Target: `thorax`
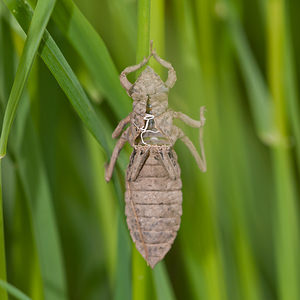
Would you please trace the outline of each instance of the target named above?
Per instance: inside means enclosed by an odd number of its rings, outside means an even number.
[[[138,135],[135,142],[136,144],[145,145],[169,145],[170,143],[168,136],[169,129],[172,125],[172,118],[169,118],[168,107],[168,99],[166,94],[164,92],[164,95],[160,94],[146,95],[135,95],[133,104],[132,123]]]

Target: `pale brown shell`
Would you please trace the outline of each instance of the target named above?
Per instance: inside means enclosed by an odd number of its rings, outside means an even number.
[[[180,172],[176,154],[172,147],[179,138],[186,145],[194,157],[200,169],[204,172],[206,171],[206,164],[203,141],[203,127],[205,123],[204,111],[205,107],[200,107],[200,121],[195,120],[180,112],[175,112],[168,108],[168,91],[176,83],[176,73],[172,65],[158,56],[151,44],[151,54],[138,64],[125,68],[120,75],[120,81],[133,101],[133,111],[119,123],[112,135],[113,139],[121,135],[115,146],[109,164],[106,169],[105,178],[107,182],[111,179],[116,161],[123,146],[128,142],[134,148],[126,174],[126,211],[127,221],[131,236],[138,250],[152,268],[166,255],[175,239],[179,228],[182,212],[182,198]],[[168,69],[168,78],[164,83],[151,67],[147,67],[133,84],[127,79],[127,75],[138,70],[147,64],[152,55],[159,64]],[[199,134],[201,157],[193,143],[180,128],[173,124],[173,118],[181,120],[191,127],[199,128]],[[128,123],[127,129],[123,130]]]
[[[161,261],[170,249],[176,237],[180,224],[182,212],[182,185],[180,177],[180,170],[175,152],[172,148],[165,146],[136,146],[131,156],[131,163],[140,157],[136,157],[137,149],[148,149],[148,153],[143,165],[135,179],[133,181],[130,176],[130,166],[129,164],[126,181],[126,192],[125,197],[126,205],[125,210],[129,230],[137,249],[152,268],[160,261]],[[165,153],[168,157],[176,170],[176,177],[171,178],[169,174],[168,163],[163,162]]]

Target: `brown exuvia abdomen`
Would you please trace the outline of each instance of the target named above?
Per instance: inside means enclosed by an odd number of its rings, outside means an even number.
[[[160,261],[162,260],[171,247],[176,237],[180,224],[182,212],[182,185],[180,177],[180,170],[175,151],[168,146],[136,146],[131,156],[131,162],[129,165],[126,180],[126,192],[125,197],[126,205],[125,210],[129,230],[137,249],[152,268]],[[139,165],[138,170],[132,170],[131,165]],[[140,160],[139,164],[133,161]],[[132,175],[133,171],[136,174]]]

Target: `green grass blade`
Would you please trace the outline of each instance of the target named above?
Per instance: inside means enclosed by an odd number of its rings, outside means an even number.
[[[83,121],[83,122],[92,134],[105,150],[108,154],[108,147],[105,136],[102,129],[101,119],[98,118],[96,113],[80,84],[76,76],[67,62],[59,49],[50,35],[46,32],[43,38],[43,46],[38,50],[41,57],[67,96],[75,110]],[[14,2],[10,2],[9,0],[5,0],[5,2],[25,32],[29,26],[32,15],[32,9],[21,0],[17,0]]]
[[[111,150],[112,142],[109,148],[106,141],[107,139],[104,128],[106,127],[103,119],[99,119],[90,104],[88,99],[80,85],[76,77],[67,63],[51,37],[47,33],[44,38],[44,44],[42,49],[40,49],[40,54],[58,82],[85,123],[97,140],[108,154]],[[13,6],[9,7],[18,19],[24,29],[26,29],[27,25],[30,20],[31,12],[26,6],[20,7],[23,2],[19,2],[19,6]],[[127,269],[128,265],[124,265]],[[19,11],[15,10],[19,9]]]
[[[295,300],[300,298],[300,290],[298,282],[300,276],[299,269],[300,263],[298,254],[300,250],[299,239],[299,224],[298,203],[296,195],[296,188],[293,176],[293,168],[290,150],[286,144],[288,136],[288,118],[287,114],[286,93],[283,83],[285,73],[283,72],[285,63],[285,38],[284,33],[285,19],[285,2],[281,0],[273,0],[268,3],[268,23],[268,66],[270,86],[274,101],[274,116],[279,133],[281,138],[279,143],[273,148],[273,160],[275,176],[276,202],[276,216],[274,221],[277,262],[279,299],[286,300]]]
[[[143,58],[148,56],[149,54],[150,32],[150,19],[151,1],[149,0],[139,0],[137,6],[138,4],[138,22],[137,26],[138,26],[137,38],[136,59],[136,63],[140,63],[143,59]]]
[[[154,269],[153,271],[154,283],[155,283],[157,299],[160,300],[172,300],[176,299],[169,280],[167,271],[164,262],[160,262]]]
[[[144,259],[138,251],[135,246],[134,244],[132,247],[132,291],[133,297],[131,298],[135,300],[142,299],[153,299],[152,285],[151,276],[151,270],[149,266],[148,267]]]
[[[11,252],[10,251],[8,257],[10,260],[10,267],[20,266],[23,270],[18,273],[15,269],[9,273],[11,280],[16,281],[26,288],[27,293],[32,295],[34,299],[40,298],[42,294],[42,286],[38,259],[35,251],[31,251],[36,247],[31,245],[32,241],[31,230],[26,230],[27,227],[20,233],[22,238],[17,239],[9,243]],[[7,99],[9,95],[9,91],[8,87],[12,86],[15,69],[14,61],[16,56],[14,46],[11,39],[11,30],[7,23],[7,29],[5,33],[5,37],[8,42],[6,47],[9,47],[10,55],[11,60],[4,65],[0,65],[4,68],[4,73],[12,76],[5,76],[4,81],[0,84],[4,94],[4,98]],[[29,99],[22,99],[19,111],[19,116],[16,121],[14,128],[17,128],[12,135],[11,146],[11,150],[16,147],[16,142],[21,143],[24,127],[24,115],[26,116],[27,111],[24,111],[24,107],[28,107],[29,103],[22,103],[25,101],[29,101]],[[32,223],[32,211],[27,218],[25,211],[21,211],[15,208],[13,200],[8,197],[10,205],[14,207],[14,212],[18,212],[13,216],[19,218],[7,229],[9,233],[14,232],[18,232],[23,225],[27,226],[28,219],[31,227]],[[24,258],[20,260],[18,256],[19,252],[25,257],[30,254],[30,258],[24,263]],[[57,267],[57,272],[53,278],[60,279],[60,269]],[[22,195],[19,201],[29,200],[28,198],[24,197],[24,193],[22,189]],[[47,260],[49,260],[51,256],[56,254],[55,249],[51,254],[47,254]],[[22,209],[29,207],[28,201],[26,204],[22,203]],[[25,165],[23,160],[22,162],[22,167],[16,168],[19,172]],[[22,248],[22,240],[26,243],[26,247]],[[19,223],[22,219],[26,221],[23,223]],[[26,183],[22,182],[22,186],[26,186]],[[11,26],[11,20],[7,19],[9,23]],[[11,156],[16,158],[16,153]],[[44,290],[47,296],[47,289]],[[21,276],[26,276],[26,280]],[[33,237],[37,240],[36,235]],[[42,201],[42,197],[38,199]],[[19,213],[23,214],[19,217]],[[51,279],[51,275],[47,277]],[[59,286],[59,284],[55,284],[55,286]],[[53,264],[56,268],[56,263]],[[11,155],[13,152],[9,151]],[[25,271],[28,267],[30,268],[26,271]],[[55,244],[52,246],[55,248]]]
[[[114,197],[112,190],[112,187],[105,182],[103,166],[105,165],[105,153],[99,153],[100,149],[98,144],[96,140],[87,132],[87,142],[90,154],[93,174],[93,186],[95,190],[95,194],[97,201],[99,204],[99,216],[101,228],[104,239],[104,244],[108,270],[111,286],[113,286],[115,274],[116,264],[116,247],[117,225],[117,218],[116,214],[115,203],[111,201]]]
[[[6,8],[2,2],[0,5],[0,46],[1,44],[0,51],[0,113],[3,112],[8,99],[9,98],[5,95],[9,95],[9,91],[11,90],[11,84],[13,80],[15,74],[10,67],[10,63],[14,62],[13,51],[10,50],[13,49],[13,44],[10,26],[5,18],[5,14],[7,13]]]
[[[253,149],[248,149],[246,140],[250,138],[245,127],[244,112],[241,108],[242,104],[241,97],[235,87],[239,83],[233,69],[233,61],[235,54],[231,47],[231,43],[223,43],[224,48],[230,48],[226,50],[221,50],[221,60],[223,64],[221,73],[223,102],[223,112],[226,117],[226,129],[223,135],[228,134],[224,139],[232,141],[224,151],[224,156],[226,156],[228,163],[233,165],[239,160],[239,168],[228,170],[226,178],[224,178],[225,183],[228,187],[229,196],[226,205],[230,208],[231,218],[233,222],[239,225],[231,229],[235,233],[229,232],[235,236],[233,247],[230,244],[230,252],[234,246],[235,259],[237,262],[237,271],[233,263],[227,266],[228,272],[226,277],[232,277],[226,282],[229,287],[229,298],[233,298],[235,294],[239,298],[247,300],[262,299],[261,294],[261,287],[264,283],[258,272],[252,245],[250,241],[250,229],[248,223],[247,205],[252,202],[255,207],[260,202],[259,195],[254,195],[252,186],[254,185],[251,175],[251,165],[249,159],[253,153]],[[234,149],[238,149],[238,154],[234,153]],[[228,35],[224,40],[229,41]],[[232,278],[236,278],[234,284]]]
[[[95,86],[99,86],[101,91],[107,98],[116,115],[120,118],[124,118],[124,112],[128,113],[130,110],[131,103],[127,96],[125,91],[120,84],[119,80],[119,76],[115,66],[105,45],[101,38],[76,6],[71,0],[58,1],[52,17],[60,29],[65,35],[81,57],[95,81]]]
[[[26,82],[39,47],[41,40],[50,17],[55,4],[55,0],[51,0],[43,1],[39,0],[37,4],[29,29],[27,38],[24,47],[23,51],[17,71],[15,79],[8,102],[4,117],[0,142],[0,159],[5,156],[8,138],[11,126],[14,119],[15,113]]]
[[[130,241],[124,218],[120,215],[124,212],[122,210],[118,215],[118,223],[117,260],[116,279],[115,287],[114,300],[129,300],[133,299],[132,295],[131,266],[131,252],[132,254],[131,247],[131,241]],[[119,196],[123,197],[123,194],[119,194]]]
[[[6,280],[6,266],[5,247],[4,229],[3,214],[3,207],[2,192],[3,194],[2,187],[2,176],[1,159],[0,162],[0,280]],[[6,290],[0,289],[0,298],[4,300],[7,300],[8,298]]]
[[[51,38],[49,38],[45,45],[40,54],[45,63],[67,96],[75,110],[84,123],[92,134],[105,150],[107,153],[108,149],[108,145],[106,136],[102,129],[106,127],[103,127],[101,119],[97,115],[94,109],[75,75],[65,59],[59,49]]]
[[[112,200],[111,189],[114,188],[114,196],[118,199],[119,209],[114,211],[115,203],[107,203],[103,204],[102,201],[98,204],[101,204],[100,211],[103,233],[106,240],[105,242],[108,256],[109,266],[108,266],[113,286],[113,291],[114,299],[118,300],[121,299],[132,299],[131,272],[131,241],[130,241],[126,224],[124,217],[120,217],[124,214],[124,195],[121,187],[121,183],[118,175],[114,174],[113,179],[113,184],[107,185],[104,179],[104,171],[103,173],[104,159],[103,154],[98,153],[99,149],[98,145],[89,137],[89,143],[95,176],[95,182],[97,197],[105,202]],[[106,132],[111,132],[111,126],[108,121],[106,116],[100,111],[98,111],[99,116]],[[121,152],[118,162],[123,173],[126,171],[127,159],[121,156]],[[110,150],[113,146],[113,143],[111,139],[109,141]],[[117,224],[117,228],[113,225],[112,223]],[[117,250],[113,249],[115,245]],[[115,236],[116,230],[117,232],[117,236]]]
[[[36,243],[43,284],[44,295],[46,300],[58,299],[63,300],[67,299],[67,291],[64,266],[60,243],[57,228],[55,217],[52,205],[52,198],[46,173],[37,136],[35,132],[30,114],[29,103],[28,99],[24,99],[28,101],[21,102],[19,110],[19,116],[16,122],[16,130],[12,144],[12,151],[16,160],[16,164],[19,166],[17,170],[25,193],[25,198],[29,203],[33,227],[34,237]]]
[[[150,40],[153,40],[153,46],[161,57],[163,57],[165,52],[165,2],[161,0],[151,0],[150,23]],[[150,66],[161,76],[165,74],[165,70],[156,60],[152,59],[149,63]]]
[[[9,293],[17,299],[20,300],[32,300],[22,292],[12,285],[0,279],[0,286],[1,288]],[[2,297],[0,298],[4,300],[6,298],[2,298]]]
[[[219,172],[220,166],[220,161],[223,156],[222,150],[216,146],[222,141],[223,137],[222,132],[220,103],[222,96],[220,92],[218,54],[219,47],[216,35],[218,28],[213,12],[214,6],[214,2],[207,0],[199,0],[196,4],[196,18],[194,21],[197,27],[198,31],[195,36],[199,48],[200,60],[196,55],[197,67],[201,69],[195,74],[201,74],[201,88],[193,92],[198,96],[194,97],[196,103],[199,105],[199,99],[203,98],[208,112],[207,116],[208,120],[206,126],[206,151],[208,170],[203,177],[205,191],[197,190],[202,196],[200,201],[206,204],[198,204],[198,213],[202,212],[202,206],[208,206],[206,225],[197,222],[198,226],[207,226],[212,232],[203,233],[202,239],[206,234],[206,239],[209,239],[208,246],[212,248],[212,254],[209,259],[205,260],[204,275],[207,298],[214,299],[228,299],[226,285],[224,245],[221,236],[220,221],[218,217],[220,206],[220,201],[224,200],[221,195],[224,185]],[[192,5],[189,5],[187,18],[192,18],[193,14]],[[198,252],[201,248],[199,246],[199,250],[194,254],[199,263],[202,259]],[[189,87],[193,89],[193,85],[199,85],[193,78]],[[212,237],[207,237],[208,233]],[[198,270],[199,273],[203,270]]]
[[[297,87],[297,74],[295,66],[296,65],[296,61],[293,48],[293,44],[291,36],[291,25],[290,19],[288,13],[291,9],[290,6],[289,1],[286,2],[285,17],[284,31],[285,41],[285,75],[285,80],[287,100],[288,108],[288,112],[290,116],[290,121],[295,141],[296,151],[296,155],[298,166],[298,171],[300,171],[300,118],[299,113],[300,109],[299,100],[299,93]]]
[[[3,110],[5,106],[6,102],[6,95],[8,94],[7,90],[9,85],[10,79],[14,77],[9,71],[5,62],[7,57],[10,58],[12,46],[11,36],[9,33],[9,27],[7,23],[3,17],[3,8],[1,2],[0,7],[0,45],[2,45],[0,51],[0,108],[0,121],[2,121],[3,114]],[[2,180],[2,162],[0,159],[0,280],[6,281],[7,277],[6,266],[5,244],[4,227],[3,199]],[[0,289],[0,299],[7,300],[8,298],[6,289]]]
[[[114,0],[106,2],[109,8],[110,15],[107,17],[111,19],[112,26],[112,30],[108,31],[118,36],[118,39],[114,39],[110,41],[110,50],[114,58],[114,62],[117,66],[121,66],[125,63],[129,64],[128,61],[133,61],[132,58],[135,57],[134,52],[135,54],[137,32],[136,21],[136,3],[134,2],[131,3],[126,0]],[[126,45],[126,51],[119,51],[119,45]]]
[[[228,21],[229,29],[236,51],[240,64],[249,96],[251,100],[250,102],[252,114],[259,137],[267,144],[272,144],[278,142],[278,135],[274,126],[273,117],[273,105],[271,101],[271,96],[266,83],[263,78],[263,77],[251,50],[245,34],[239,21],[234,7],[230,4],[229,0],[225,0],[224,4],[228,12]]]

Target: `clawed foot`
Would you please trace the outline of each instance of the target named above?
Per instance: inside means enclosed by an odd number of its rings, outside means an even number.
[[[153,40],[151,40],[150,43],[150,55],[156,56],[155,55],[157,54],[155,49],[153,47]]]
[[[106,163],[105,166],[105,181],[108,182],[110,181],[111,177],[111,175],[108,169],[109,168],[109,164]]]
[[[200,127],[203,127],[205,125],[206,119],[204,115],[205,110],[206,112],[206,108],[207,107],[203,106],[201,107],[200,108]]]
[[[143,65],[147,64],[151,57],[151,56],[156,54],[155,48],[154,50],[153,47],[153,40],[151,40],[150,43],[150,53],[148,57],[146,58],[145,56],[142,62],[142,66]]]
[[[147,64],[150,59],[152,55],[151,53],[147,58],[145,56],[141,64],[143,66]]]

